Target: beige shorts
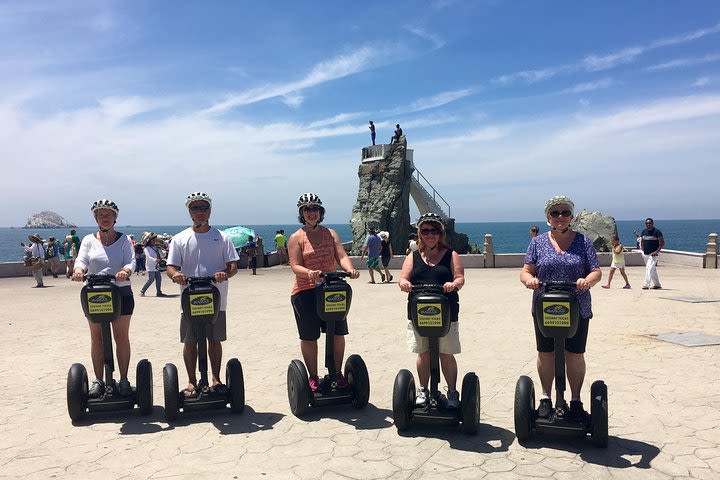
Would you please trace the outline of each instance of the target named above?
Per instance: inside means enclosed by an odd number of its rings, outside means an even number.
[[[451,326],[447,335],[439,339],[439,347],[440,353],[447,354],[457,354],[461,353],[461,349],[459,337],[459,322],[451,322]],[[423,353],[429,350],[429,339],[418,335],[413,328],[412,321],[408,320],[407,325],[407,343],[409,351],[413,353]]]
[[[611,268],[622,269],[620,268],[625,268],[625,262],[613,262],[615,261],[611,262]]]

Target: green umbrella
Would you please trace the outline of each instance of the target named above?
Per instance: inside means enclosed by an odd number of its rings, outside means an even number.
[[[249,235],[250,236],[256,237],[254,230],[251,228],[243,226],[233,226],[235,227],[230,227],[223,230],[229,237],[232,241],[235,248],[239,248],[243,246],[247,243]]]

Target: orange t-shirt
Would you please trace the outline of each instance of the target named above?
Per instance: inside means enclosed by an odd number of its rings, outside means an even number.
[[[319,270],[324,273],[336,272],[335,247],[334,237],[326,227],[318,226],[322,235],[312,243],[303,228],[297,230],[300,234],[299,242],[299,246],[301,250],[303,261],[302,265],[311,270]],[[307,278],[299,278],[296,274],[292,289],[291,296],[301,291],[311,289],[315,287],[315,283]]]

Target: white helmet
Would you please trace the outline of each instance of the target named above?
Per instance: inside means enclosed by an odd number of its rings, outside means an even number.
[[[106,209],[110,210],[114,212],[116,216],[119,214],[119,209],[115,202],[111,200],[107,199],[101,199],[94,202],[91,207],[91,210],[93,214],[98,210],[102,209]]]
[[[187,196],[185,204],[187,208],[193,202],[198,201],[202,201],[206,202],[210,205],[212,204],[212,200],[211,200],[210,196],[203,192],[194,192]]]
[[[322,206],[322,202],[319,197],[315,194],[311,193],[303,193],[299,198],[297,203],[297,207],[302,207],[308,205],[315,205]]]

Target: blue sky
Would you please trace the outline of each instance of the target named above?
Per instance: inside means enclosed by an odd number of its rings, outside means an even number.
[[[620,2],[474,0],[326,2],[17,1],[0,1],[0,156],[4,165],[3,188],[19,207],[2,209],[0,226],[23,225],[30,214],[48,208],[79,224],[92,224],[88,206],[97,198],[109,197],[121,206],[120,224],[186,224],[183,198],[191,191],[204,190],[214,197],[213,221],[219,224],[294,223],[296,198],[305,191],[318,193],[326,205],[328,223],[347,223],[356,198],[361,148],[370,143],[367,120],[376,122],[379,143],[389,141],[395,123],[402,124],[418,168],[450,203],[457,221],[516,221],[540,219],[546,197],[561,193],[573,196],[578,209],[598,210],[619,219],[719,218],[718,163],[720,120],[720,2]]]

